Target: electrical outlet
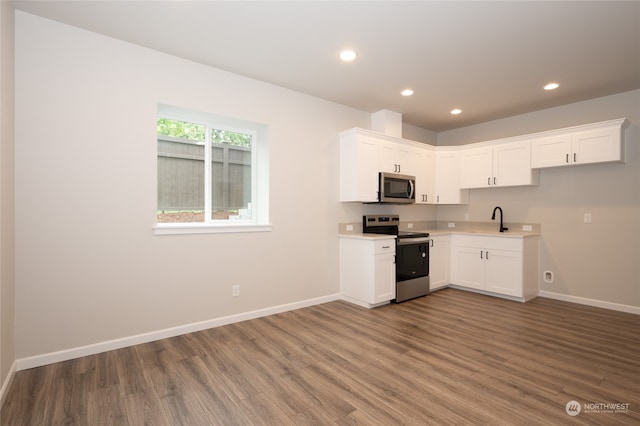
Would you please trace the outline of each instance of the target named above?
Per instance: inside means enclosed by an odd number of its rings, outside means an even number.
[[[413,227],[413,223],[408,223],[408,229],[412,229]]]
[[[346,231],[353,231],[354,229],[353,225],[346,225]]]
[[[455,228],[455,223],[453,222],[449,222],[448,225],[449,228]]]
[[[530,225],[523,225],[522,230],[525,231],[532,231],[532,226]]]
[[[232,296],[234,297],[238,297],[240,294],[240,286],[238,285],[233,285],[232,288]]]
[[[592,223],[592,217],[591,213],[585,213],[584,216],[584,223],[588,224]]]

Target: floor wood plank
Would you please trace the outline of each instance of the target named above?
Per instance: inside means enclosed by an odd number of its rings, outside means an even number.
[[[370,310],[338,301],[19,372],[15,376],[0,414],[1,425],[269,425],[425,425],[429,424],[592,425],[640,424],[640,316],[541,298],[523,304],[447,288],[423,298]],[[574,417],[567,415],[565,405],[573,399],[581,404],[629,403],[627,412],[583,412]]]

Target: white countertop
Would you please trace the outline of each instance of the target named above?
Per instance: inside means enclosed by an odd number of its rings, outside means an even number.
[[[458,231],[452,230],[437,230],[433,231],[424,231],[430,233],[430,235],[470,235],[485,236],[498,237],[513,238],[536,237],[541,235],[538,232],[524,231],[512,231],[510,230],[505,232],[482,230],[475,231],[471,230]]]
[[[343,238],[362,239],[371,240],[395,239],[394,235],[383,234],[365,233],[340,233],[338,237]]]
[[[538,237],[540,234],[536,232],[520,231],[512,231],[510,230],[505,232],[482,230],[477,231],[467,230],[463,231],[449,230],[418,230],[412,229],[413,232],[428,232],[430,236],[447,235],[463,235],[486,236],[490,237],[513,238]],[[348,238],[374,240],[394,238],[396,236],[382,234],[360,233],[339,233],[339,238]]]

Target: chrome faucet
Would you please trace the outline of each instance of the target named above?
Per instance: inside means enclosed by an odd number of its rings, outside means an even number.
[[[494,220],[495,220],[496,210],[499,210],[500,212],[500,225],[499,232],[503,232],[508,230],[508,228],[503,226],[503,212],[501,208],[501,207],[498,206],[494,208],[491,219]]]

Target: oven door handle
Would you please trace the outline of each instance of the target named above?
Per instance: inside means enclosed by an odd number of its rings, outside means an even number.
[[[427,237],[422,237],[414,238],[408,237],[410,238],[397,238],[397,245],[404,245],[430,243],[431,239]]]

